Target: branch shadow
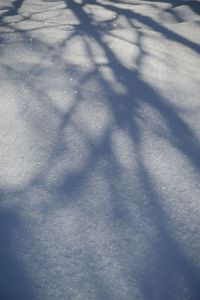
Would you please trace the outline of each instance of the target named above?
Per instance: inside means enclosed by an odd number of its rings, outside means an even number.
[[[21,228],[20,227],[20,218],[17,217],[16,212],[12,211],[4,210],[1,207],[0,212],[0,266],[0,295],[1,299],[9,300],[14,299],[20,300],[23,299],[35,299],[36,296],[32,289],[32,284],[28,278],[23,266],[16,258],[15,248],[14,248],[16,236],[17,229]]]

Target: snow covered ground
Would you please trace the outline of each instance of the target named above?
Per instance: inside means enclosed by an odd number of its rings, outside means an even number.
[[[162,0],[158,1],[128,0],[76,0],[0,0],[0,300],[108,300],[200,300],[200,76],[200,1]]]

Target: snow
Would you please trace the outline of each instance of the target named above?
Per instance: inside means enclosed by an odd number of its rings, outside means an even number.
[[[117,1],[100,0],[96,1],[34,0],[2,1],[0,7],[0,195],[0,299],[60,300],[71,299],[96,300],[118,299],[122,300],[171,299],[198,300],[200,292],[200,206],[199,202],[200,188],[200,108],[199,104],[200,86],[200,68],[199,1],[142,1],[137,0]]]

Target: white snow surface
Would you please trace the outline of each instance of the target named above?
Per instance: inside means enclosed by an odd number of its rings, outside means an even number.
[[[200,293],[200,88],[200,1],[162,0],[158,1],[126,0],[76,0],[0,0],[0,300],[151,300],[199,300]]]

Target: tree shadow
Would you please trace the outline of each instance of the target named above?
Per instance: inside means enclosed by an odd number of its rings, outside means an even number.
[[[103,87],[115,118],[116,123],[119,128],[127,131],[131,137],[136,148],[136,152],[138,165],[138,175],[143,187],[143,191],[148,199],[150,206],[146,208],[155,224],[159,236],[158,241],[153,247],[155,252],[154,255],[153,263],[157,262],[153,272],[147,273],[148,280],[144,274],[143,286],[142,289],[146,295],[146,299],[168,299],[172,297],[173,293],[181,294],[182,287],[174,287],[176,279],[174,279],[173,284],[169,281],[178,274],[183,277],[183,281],[189,292],[191,299],[198,299],[200,279],[199,272],[187,259],[174,239],[168,229],[168,219],[159,203],[161,196],[153,190],[153,184],[146,167],[143,162],[141,142],[141,132],[137,122],[138,114],[138,109],[144,102],[160,113],[170,132],[168,138],[169,142],[181,153],[187,157],[194,168],[199,174],[200,160],[200,147],[198,138],[186,122],[180,116],[176,108],[165,99],[156,93],[156,91],[140,78],[135,70],[131,70],[120,63],[114,52],[104,41],[98,26],[84,10],[84,4],[79,4],[73,1],[67,2],[68,9],[71,9],[79,21],[80,26],[87,37],[94,39],[101,48],[108,62],[107,66],[111,69],[115,76],[117,82],[120,82],[125,88],[126,92],[122,96],[115,92],[112,86],[107,82],[103,76],[98,75],[98,79],[101,83]],[[111,4],[99,4],[112,11],[127,18],[136,19],[154,30],[163,34],[166,39],[175,41],[198,52],[200,46],[163,27],[159,24],[149,18],[123,8],[115,7]],[[127,207],[123,207],[123,199],[114,193],[113,201],[113,207],[120,207],[121,213],[114,213],[114,217],[113,222],[117,219],[125,218],[127,224],[131,224]],[[88,42],[87,46],[88,52],[88,56],[92,58],[92,50]],[[91,74],[84,78],[85,83],[91,76]],[[95,54],[92,59],[95,61]],[[86,44],[88,39],[85,39]],[[122,213],[123,209],[125,213]]]
[[[125,7],[116,6],[121,1],[113,1],[109,3],[96,1],[84,1],[79,3],[74,1],[65,1],[67,10],[71,11],[78,21],[78,25],[72,25],[72,33],[54,49],[44,42],[37,41],[45,50],[45,54],[49,52],[55,68],[57,63],[63,64],[68,77],[69,70],[73,70],[75,79],[75,88],[76,94],[74,104],[67,113],[60,113],[53,105],[47,91],[31,85],[31,92],[39,99],[45,99],[41,105],[45,107],[47,111],[53,110],[62,120],[57,130],[57,141],[59,145],[54,147],[46,166],[19,192],[27,191],[31,186],[43,185],[45,190],[55,195],[55,208],[58,203],[65,208],[82,201],[80,188],[84,188],[89,176],[95,169],[99,161],[103,158],[109,160],[109,166],[103,168],[102,174],[109,182],[111,194],[111,213],[109,217],[111,223],[118,228],[116,243],[123,237],[131,240],[135,237],[126,234],[124,228],[130,228],[134,234],[135,227],[140,226],[134,222],[135,214],[129,209],[133,204],[141,214],[142,221],[151,220],[154,226],[156,238],[143,234],[151,246],[152,250],[151,258],[142,255],[143,265],[140,270],[134,273],[136,244],[130,243],[126,249],[124,244],[117,257],[119,265],[121,264],[121,276],[127,280],[129,291],[134,291],[133,280],[134,278],[141,291],[142,299],[180,299],[187,294],[193,300],[198,300],[200,279],[199,270],[184,253],[169,227],[170,219],[162,207],[161,194],[155,190],[153,177],[145,163],[141,138],[143,133],[139,121],[142,117],[140,110],[141,105],[147,105],[160,114],[163,122],[167,128],[167,134],[159,135],[178,151],[179,155],[184,156],[198,175],[200,170],[200,143],[193,130],[181,116],[177,107],[161,95],[141,77],[138,71],[147,52],[142,45],[142,33],[139,28],[134,22],[139,21],[141,25],[161,34],[166,39],[177,43],[199,54],[200,46],[196,43],[174,32],[160,24],[152,18]],[[107,126],[103,136],[100,141],[89,139],[85,133],[84,125],[76,130],[81,134],[76,139],[83,138],[90,150],[89,157],[84,165],[70,172],[67,168],[59,183],[55,185],[46,183],[49,172],[63,154],[63,149],[69,147],[70,141],[66,146],[63,141],[64,130],[71,126],[73,114],[79,104],[84,100],[83,86],[93,80],[98,82],[105,96],[113,116],[115,126],[119,131],[126,132],[135,148],[132,155],[136,157],[136,166],[135,170],[141,192],[128,193],[129,201],[125,201],[126,185],[120,182],[121,174],[118,161],[113,155],[112,136],[112,126]],[[3,260],[4,277],[2,279],[2,285],[8,289],[12,281],[16,281],[16,290],[6,296],[12,298],[15,291],[15,299],[20,299],[21,295],[27,295],[26,299],[33,299],[26,277],[18,264],[13,258],[11,251],[9,236],[12,236],[12,229],[19,220],[15,215],[2,210],[0,238],[5,246],[0,252]],[[128,67],[124,65],[114,51],[105,40],[105,33],[112,35],[115,29],[114,23],[119,16],[124,17],[132,30],[137,32],[137,46],[139,54],[136,62],[137,68]],[[86,246],[88,254],[85,258],[84,264],[88,267],[92,286],[96,289],[97,299],[116,299],[113,291],[109,289],[109,282],[105,284],[105,278],[98,273],[100,263],[96,258],[94,249],[90,247],[89,237],[84,236],[83,242]],[[80,66],[74,68],[65,62],[62,56],[71,43],[78,35],[84,45],[87,57],[92,64],[92,70],[83,72]],[[95,5],[117,15],[114,22],[109,19],[101,26],[85,9],[86,5]],[[91,45],[92,40],[98,45],[104,58],[105,63],[98,63],[93,49]],[[106,68],[111,70],[116,82],[111,84],[108,79],[98,68]],[[15,15],[22,5],[23,1],[15,1],[11,10],[6,16]],[[115,84],[119,84],[125,89],[123,93],[116,91]],[[22,116],[26,119],[34,108],[30,108],[30,112],[23,110]],[[30,74],[36,72],[36,76],[40,75],[34,67],[30,69]],[[143,197],[149,200],[144,207]],[[25,83],[29,88],[30,81],[25,79]],[[22,32],[23,36],[29,37],[29,33]],[[44,215],[49,212],[44,205]],[[127,292],[126,299],[133,299]],[[121,187],[122,192],[118,193],[118,187]],[[182,282],[179,287],[177,278]],[[125,263],[126,258],[127,252],[129,257]],[[187,289],[186,294],[181,289]],[[73,152],[77,146],[72,147]],[[21,272],[20,278],[16,277]],[[6,232],[2,229],[6,227]]]
[[[7,11],[3,13],[0,17],[0,21],[1,20],[6,17],[11,16],[18,15],[19,13],[19,11],[22,6],[24,2],[24,0],[16,0],[12,2],[11,5],[12,6],[4,7],[8,10]]]
[[[181,6],[187,6],[192,9],[195,13],[199,15],[200,13],[200,5],[199,1],[195,1],[189,0],[181,1],[177,0],[173,1],[168,0],[164,0],[156,1],[158,0],[153,0],[153,2],[168,3],[172,5],[171,7],[173,8]]]
[[[35,299],[35,294],[32,289],[32,284],[28,278],[23,266],[16,258],[15,248],[16,234],[18,234],[18,229],[20,229],[20,218],[18,218],[16,212],[12,211],[4,210],[1,207],[0,214],[0,245],[1,243],[0,252],[0,271],[1,269],[0,278],[0,295],[1,299],[9,300],[14,299],[19,299],[17,300],[26,299]]]

